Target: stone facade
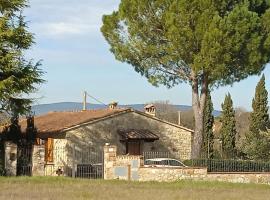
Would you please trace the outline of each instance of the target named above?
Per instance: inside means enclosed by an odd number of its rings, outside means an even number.
[[[17,145],[14,143],[8,141],[4,143],[5,153],[5,165],[6,175],[9,176],[16,176],[17,172]]]
[[[44,176],[45,174],[45,149],[43,145],[38,145],[40,146],[35,145],[33,146],[32,161],[32,175],[35,176]]]
[[[189,130],[174,124],[168,123],[158,119],[154,117],[149,117],[145,115],[134,112],[136,111],[126,113],[110,118],[89,123],[79,127],[66,131],[67,146],[74,145],[82,149],[87,148],[94,152],[103,151],[103,147],[105,143],[110,143],[116,145],[118,150],[117,154],[125,154],[125,144],[120,141],[121,139],[117,131],[120,129],[147,129],[159,136],[159,140],[152,142],[144,142],[141,146],[141,152],[158,151],[164,151],[169,152],[176,157],[182,160],[191,158],[191,152],[193,133]]]

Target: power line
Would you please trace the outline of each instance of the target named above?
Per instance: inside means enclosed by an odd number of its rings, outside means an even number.
[[[108,105],[104,103],[98,99],[93,96],[92,96],[87,92],[86,91],[86,95],[91,98],[98,102],[99,103],[103,104],[103,105],[107,106]]]

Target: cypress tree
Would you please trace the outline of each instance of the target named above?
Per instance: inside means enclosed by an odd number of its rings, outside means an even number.
[[[269,120],[268,107],[268,93],[265,87],[265,76],[263,75],[258,83],[256,87],[255,93],[255,97],[253,99],[252,104],[253,112],[251,113],[250,120],[250,132],[254,133],[255,134],[259,132],[260,131],[266,131],[270,124]]]
[[[235,112],[233,108],[233,102],[230,94],[227,94],[225,97],[224,103],[222,105],[222,111],[221,118],[222,126],[220,131],[222,144],[222,156],[224,156],[226,158],[231,158],[235,155],[236,151],[235,144],[236,133],[237,133],[236,129]]]
[[[207,155],[207,158],[213,158],[213,146],[214,140],[213,142],[214,137],[213,130],[214,117],[212,113],[213,113],[213,104],[211,99],[211,95],[209,91],[208,90],[206,101],[204,112],[204,124],[203,135],[203,139],[202,152],[203,156]]]
[[[250,159],[265,159],[270,157],[269,152],[270,148],[269,139],[269,135],[267,132],[267,130],[270,126],[268,110],[268,93],[265,87],[265,76],[263,75],[258,83],[256,87],[255,93],[255,97],[253,98],[252,105],[253,110],[250,116],[250,122],[249,131],[246,135],[246,140],[244,148],[244,151]]]

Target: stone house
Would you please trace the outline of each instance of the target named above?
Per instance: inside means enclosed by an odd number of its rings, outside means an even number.
[[[67,165],[71,166],[71,158],[75,156],[78,164],[83,156],[78,156],[90,151],[93,154],[103,151],[104,143],[116,144],[118,150],[118,154],[140,155],[144,152],[157,152],[164,151],[169,152],[173,155],[178,155],[180,159],[189,159],[191,156],[191,150],[193,138],[193,130],[165,121],[155,117],[155,109],[153,105],[149,105],[145,107],[145,112],[143,112],[128,108],[118,108],[113,103],[108,109],[90,110],[71,112],[53,112],[40,116],[35,117],[35,125],[38,131],[38,138],[37,143],[45,146],[45,158],[46,166],[54,169],[58,167],[62,167]],[[25,128],[26,123],[22,123],[22,128]],[[72,149],[75,148],[75,154]]]

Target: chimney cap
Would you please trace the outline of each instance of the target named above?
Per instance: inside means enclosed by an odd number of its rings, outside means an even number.
[[[114,101],[110,103],[109,106],[110,109],[115,109],[117,106],[118,104],[119,103]]]
[[[144,106],[145,109],[152,108],[154,107],[155,109],[155,105],[153,104],[148,104]]]

